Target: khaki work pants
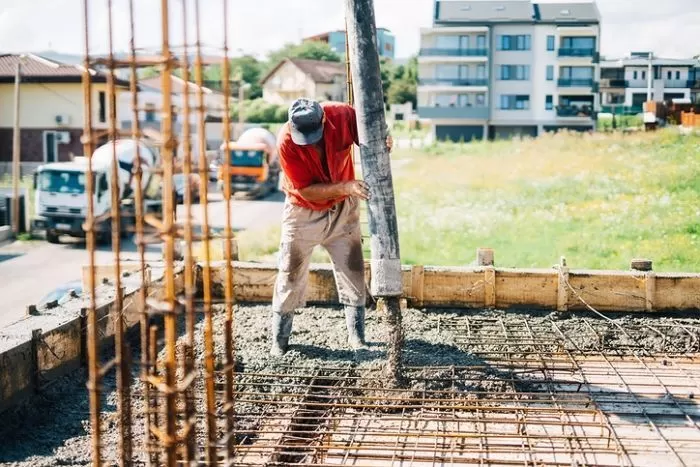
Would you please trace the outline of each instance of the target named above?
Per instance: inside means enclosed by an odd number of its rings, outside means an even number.
[[[272,310],[279,313],[290,313],[306,304],[305,298],[311,254],[314,248],[319,245],[323,246],[330,255],[338,292],[340,304],[359,307],[365,305],[366,295],[358,200],[351,197],[325,211],[316,211],[295,205],[286,200],[284,207],[280,247],[279,268],[274,291]]]

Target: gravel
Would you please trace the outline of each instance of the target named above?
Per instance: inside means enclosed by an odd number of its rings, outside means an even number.
[[[406,310],[403,315],[404,343],[404,361],[409,377],[405,395],[414,396],[425,390],[450,390],[452,374],[456,376],[455,390],[480,397],[479,393],[509,393],[528,390],[528,381],[510,382],[511,374],[484,363],[483,352],[509,352],[513,355],[550,351],[563,346],[573,352],[584,351],[655,353],[699,352],[700,320],[682,316],[667,317],[629,316],[616,317],[615,321],[624,331],[606,320],[591,314],[552,314],[548,312],[460,311],[440,310]],[[335,308],[307,308],[296,315],[290,351],[282,358],[268,357],[269,306],[243,306],[236,309],[237,363],[243,391],[256,389],[259,401],[268,400],[284,385],[286,392],[304,393],[311,376],[319,370],[328,378],[338,374],[379,375],[376,379],[362,379],[363,383],[375,390],[386,386],[381,371],[386,354],[382,340],[386,328],[383,315],[368,309],[366,334],[370,350],[353,351],[348,348],[343,310]],[[29,402],[4,414],[0,430],[0,465],[28,467],[67,465],[90,465],[89,405],[85,387],[86,373],[80,370],[52,384]],[[117,444],[115,380],[111,373],[104,380],[103,413],[103,457],[110,465],[115,458]],[[132,417],[133,439],[141,442],[144,432],[142,389],[134,367]],[[216,355],[223,355],[223,313],[219,310],[214,317]],[[256,415],[267,409],[265,403],[241,403],[236,405],[236,414]],[[197,324],[195,354],[198,361],[202,361],[203,349],[201,338],[205,324],[200,320]],[[238,428],[255,429],[254,417],[238,420]],[[196,394],[203,394],[204,381],[200,377],[195,382]],[[290,374],[290,366],[295,376],[248,376],[252,374]],[[201,442],[205,436],[201,422],[196,435]],[[507,346],[503,329],[510,333],[511,344]],[[217,378],[217,390],[223,390],[223,379]],[[533,340],[523,329],[533,332],[539,338]],[[198,412],[204,402],[197,398]],[[138,362],[139,354],[134,351],[133,359]]]

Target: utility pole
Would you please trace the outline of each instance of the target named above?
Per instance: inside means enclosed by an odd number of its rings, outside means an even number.
[[[398,385],[402,380],[401,350],[403,339],[399,301],[402,293],[401,265],[397,221],[389,152],[386,146],[387,133],[381,76],[376,40],[376,27],[373,0],[345,0],[349,59],[351,66],[361,160],[364,178],[370,188],[368,207],[371,255],[371,294],[379,298],[385,309],[389,324],[387,374]]]
[[[652,91],[653,75],[652,77],[653,69],[652,65],[653,61],[653,52],[648,52],[648,61],[647,84],[647,102],[652,101]]]
[[[20,93],[21,67],[21,55],[16,65],[14,102],[15,106],[14,113],[13,144],[13,164],[12,168],[13,188],[13,205],[12,210],[13,230],[16,237],[20,232],[20,216],[19,187],[21,174],[20,167]]]

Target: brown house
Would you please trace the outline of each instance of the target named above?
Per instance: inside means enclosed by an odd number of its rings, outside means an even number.
[[[82,82],[82,69],[78,66],[62,64],[34,55],[21,55],[7,54],[0,56],[0,174],[11,172],[13,130],[15,109],[14,86],[17,63],[21,63],[20,106],[20,132],[22,173],[29,173],[42,163],[69,160],[73,157],[84,155],[81,140],[84,122],[84,108]],[[95,72],[92,76],[93,83],[92,122],[94,128],[108,128],[107,120],[109,113],[109,103],[107,98],[106,75]],[[128,90],[128,82],[117,80],[117,94]]]

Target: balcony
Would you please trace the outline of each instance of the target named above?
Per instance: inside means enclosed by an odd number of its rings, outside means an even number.
[[[458,49],[436,48],[424,48],[420,50],[420,56],[427,57],[485,57],[489,54],[487,49]]]
[[[600,80],[600,88],[627,88],[629,85],[629,81],[622,79],[612,79],[604,78]]]
[[[435,79],[423,79],[419,80],[419,85],[424,86],[433,86],[478,87],[483,87],[488,86],[488,79],[484,78],[461,78],[457,79],[451,78],[446,79],[440,78]]]
[[[664,87],[666,88],[675,89],[690,88],[694,85],[693,81],[685,80],[664,80]]]
[[[489,108],[485,106],[483,107],[418,107],[417,111],[420,118],[433,119],[468,119],[487,120],[489,117]]]
[[[596,56],[596,50],[593,48],[559,48],[558,53],[558,57],[584,57],[588,58],[588,57],[592,58]]]
[[[593,110],[592,106],[573,106],[570,105],[566,106],[556,106],[556,114],[558,117],[569,118],[591,118],[593,114]]]
[[[589,88],[587,87],[594,88],[594,79],[581,79],[559,78],[558,81],[558,87],[584,87]]]
[[[616,105],[607,105],[601,106],[600,111],[602,113],[613,113],[617,115],[635,115],[643,112],[643,108],[640,106],[625,106],[621,104]]]

